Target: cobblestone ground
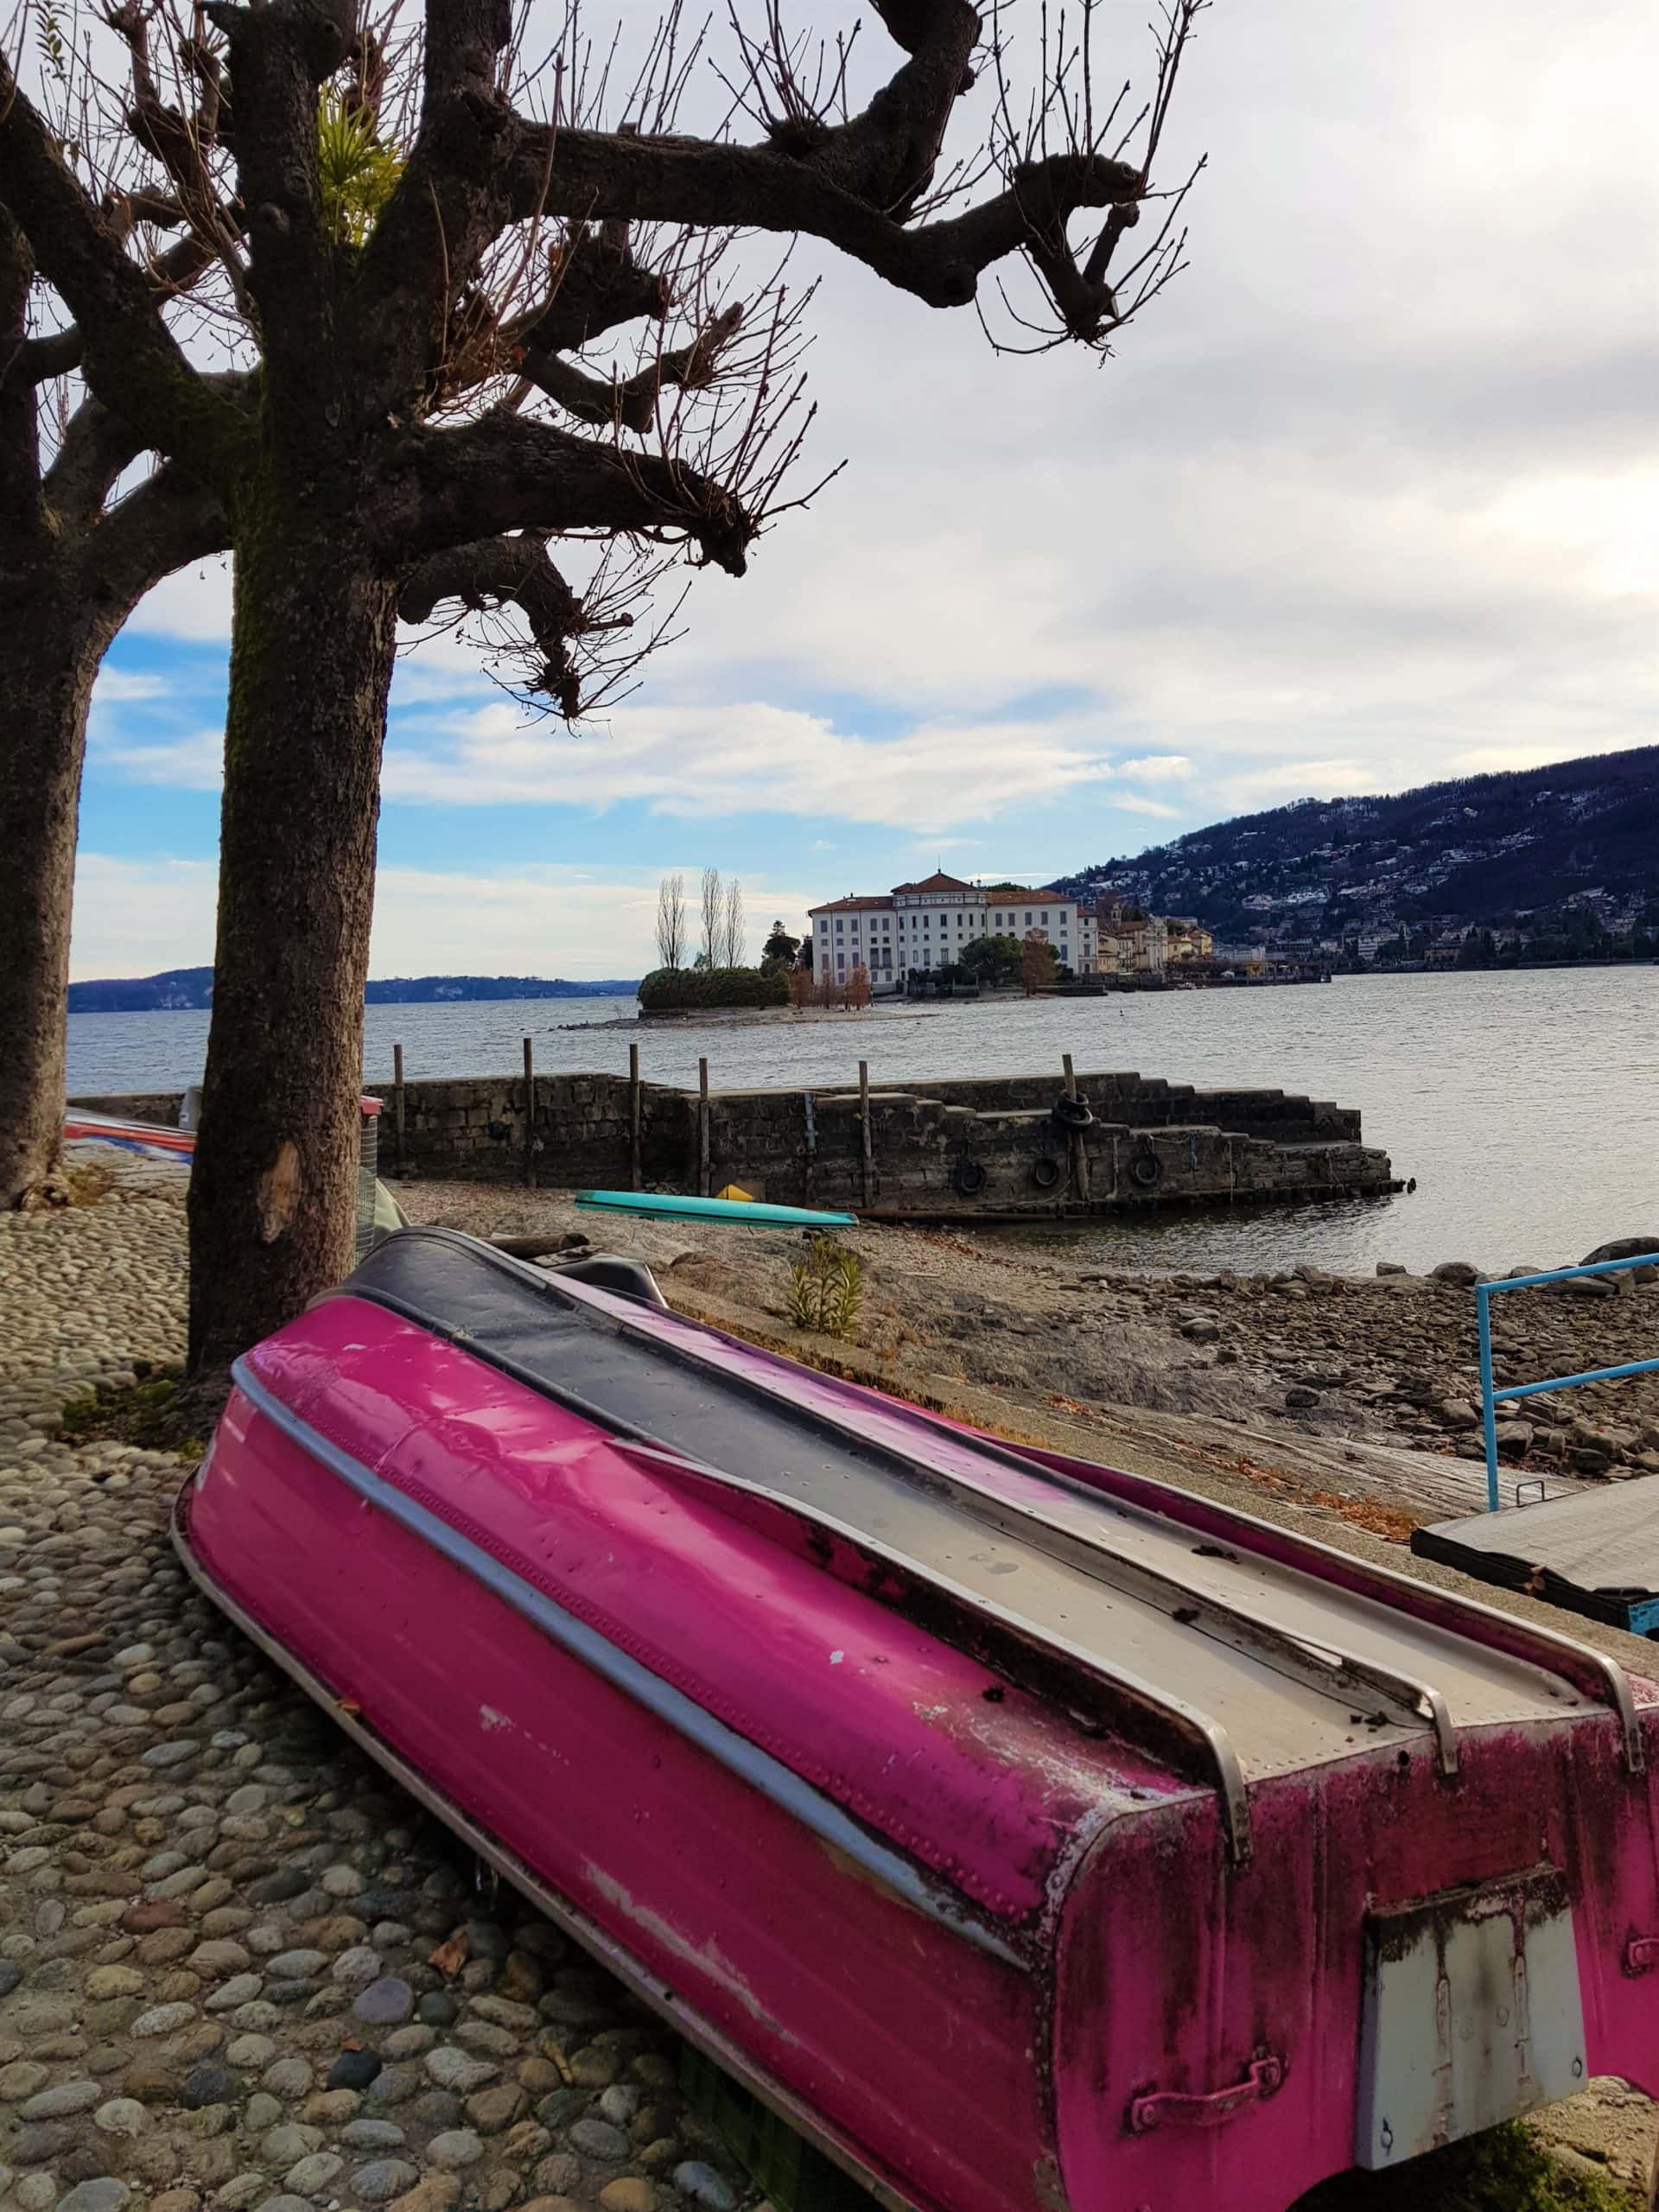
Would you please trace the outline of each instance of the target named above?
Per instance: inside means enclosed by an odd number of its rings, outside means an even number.
[[[0,1216],[0,2207],[22,2212],[319,2212],[319,2208],[392,2206],[395,2212],[733,2210],[744,2190],[675,2092],[677,2049],[652,2018],[511,1891],[479,1889],[474,1864],[190,1588],[163,1534],[184,1462],[118,1443],[53,1441],[65,1401],[181,1351],[183,1211],[156,1179],[130,1175],[100,1202],[50,1216]]]

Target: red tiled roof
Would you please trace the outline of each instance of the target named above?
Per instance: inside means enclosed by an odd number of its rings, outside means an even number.
[[[808,910],[810,916],[855,911],[884,910],[891,906],[891,895],[886,894],[878,896],[849,896],[835,901],[826,902]]]
[[[893,887],[893,895],[942,892],[972,891],[976,887],[937,870],[934,874],[920,881],[904,883]]]

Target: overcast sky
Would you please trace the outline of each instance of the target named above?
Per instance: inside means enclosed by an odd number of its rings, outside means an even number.
[[[751,920],[800,922],[809,902],[926,871],[1046,876],[1292,797],[1376,790],[1651,742],[1655,686],[1659,308],[1650,88],[1659,79],[1659,13],[1645,0],[1216,0],[1184,73],[1166,173],[1207,149],[1211,166],[1192,204],[1191,268],[1103,363],[1074,349],[1033,360],[993,354],[971,314],[937,314],[815,252],[792,273],[823,275],[814,311],[812,461],[846,471],[760,545],[747,578],[698,577],[683,640],[649,664],[641,692],[582,738],[524,718],[452,646],[417,653],[400,666],[387,760],[373,973],[467,970],[614,976],[652,965],[650,923],[661,872],[711,863],[744,880]],[[214,569],[174,579],[142,607],[99,681],[83,804],[74,974],[131,974],[210,959],[229,593]],[[1143,66],[1145,1],[1107,7],[1103,75]]]

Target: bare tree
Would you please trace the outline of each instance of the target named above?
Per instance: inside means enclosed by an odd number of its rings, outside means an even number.
[[[720,871],[705,867],[701,878],[701,913],[704,964],[710,969],[720,966],[724,930],[724,903]]]
[[[552,639],[536,651],[562,703],[561,647],[590,622],[580,588],[563,598],[536,558],[550,538],[626,537],[647,563],[679,552],[741,574],[756,537],[779,512],[805,418],[791,358],[801,299],[737,286],[726,251],[734,234],[816,237],[934,308],[969,305],[983,272],[1023,255],[1056,334],[1098,348],[1179,264],[1179,241],[1154,245],[1122,297],[1109,274],[1117,246],[1154,193],[1147,166],[1199,0],[1173,0],[1138,139],[1096,113],[1086,38],[1062,30],[1022,111],[998,25],[991,42],[998,119],[978,156],[950,164],[943,149],[958,101],[984,65],[982,17],[968,0],[874,0],[902,60],[857,112],[842,67],[814,78],[768,0],[753,35],[739,28],[728,127],[699,138],[675,128],[675,107],[697,52],[671,14],[632,87],[569,34],[554,55],[518,56],[503,0],[425,0],[418,29],[386,0],[155,0],[154,13],[117,8],[132,69],[121,121],[149,165],[148,193],[183,207],[211,258],[222,314],[258,331],[257,361],[232,345],[228,374],[171,322],[99,175],[88,173],[86,133],[55,129],[0,54],[0,196],[74,331],[90,395],[220,503],[237,556],[213,1015],[191,1203],[191,1361],[214,1367],[291,1314],[346,1265],[381,748],[398,611],[508,598]],[[595,372],[594,351],[643,319],[648,337],[632,361]]]
[[[675,970],[682,967],[684,951],[686,917],[683,874],[677,872],[664,875],[660,883],[656,927],[656,937],[659,967]]]
[[[740,880],[734,878],[726,885],[721,931],[721,964],[728,968],[736,968],[743,964],[747,950],[747,931],[742,890]]]

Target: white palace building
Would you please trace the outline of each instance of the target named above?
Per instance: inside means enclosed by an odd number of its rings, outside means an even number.
[[[1093,907],[1050,888],[1035,890],[1005,883],[985,887],[938,873],[920,881],[903,884],[881,896],[848,896],[810,909],[814,972],[843,983],[861,962],[868,971],[873,995],[902,991],[910,970],[924,973],[955,963],[969,943],[988,935],[1023,939],[1033,933],[1052,946],[1058,962],[1079,976],[1096,972],[1096,920]]]

